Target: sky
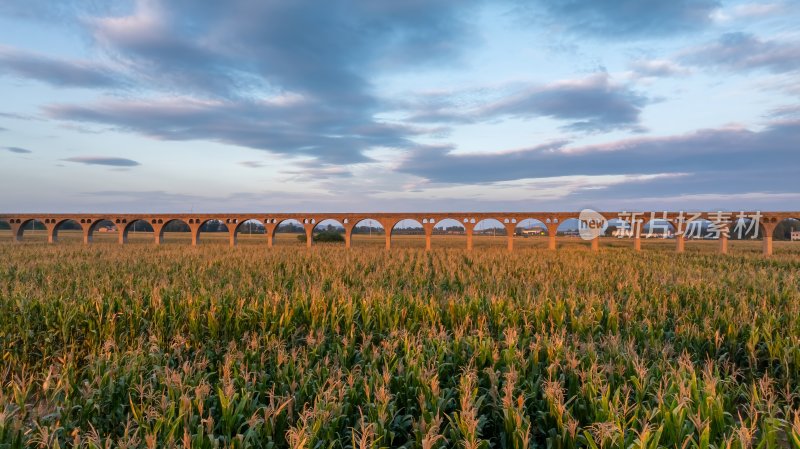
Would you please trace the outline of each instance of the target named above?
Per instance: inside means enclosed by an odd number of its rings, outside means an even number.
[[[0,212],[15,212],[570,211],[588,208],[603,210],[800,210],[800,11],[797,1],[637,0],[325,0],[170,0],[98,1],[3,0],[0,13]]]

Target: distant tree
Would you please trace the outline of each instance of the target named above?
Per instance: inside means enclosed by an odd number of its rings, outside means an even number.
[[[609,237],[613,237],[618,228],[616,225],[608,225],[604,234],[604,236]]]
[[[187,224],[182,221],[176,220],[170,222],[165,225],[164,230],[166,232],[188,232],[191,230]]]
[[[312,238],[314,242],[344,242],[345,239],[341,232],[337,232],[336,230],[326,230],[321,232],[313,234]],[[307,242],[307,238],[305,234],[302,234],[297,236],[298,241],[300,241],[304,243]]]
[[[0,230],[7,230],[11,229],[10,226],[10,224],[4,221],[0,221]]]
[[[58,225],[58,229],[61,230],[82,230],[81,226],[75,221],[73,220],[68,220]]]
[[[773,233],[773,238],[776,240],[791,240],[791,232],[796,231],[800,231],[800,220],[794,219],[787,219],[778,223]]]

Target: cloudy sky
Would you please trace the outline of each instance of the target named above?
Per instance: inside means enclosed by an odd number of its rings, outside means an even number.
[[[760,1],[670,0],[363,0],[97,1],[3,0],[0,13],[0,211],[229,211],[576,210],[581,209],[800,210],[800,11],[795,0]]]

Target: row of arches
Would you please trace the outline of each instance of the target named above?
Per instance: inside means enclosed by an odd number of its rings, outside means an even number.
[[[17,240],[46,240],[54,243],[60,240],[83,240],[87,243],[102,235],[105,241],[117,241],[124,243],[139,241],[162,243],[168,241],[191,241],[194,245],[204,241],[236,244],[240,238],[261,243],[266,234],[270,244],[300,244],[344,242],[348,246],[385,240],[387,248],[394,242],[403,246],[431,248],[431,240],[441,242],[443,247],[471,247],[473,238],[483,244],[507,245],[511,250],[514,240],[531,243],[524,246],[554,247],[555,237],[559,237],[560,245],[580,247],[597,247],[599,238],[589,242],[578,238],[578,220],[574,218],[556,220],[528,218],[523,220],[503,219],[446,218],[437,220],[426,218],[413,218],[394,220],[363,218],[354,223],[347,220],[302,218],[294,219],[185,219],[145,218],[132,220],[120,219],[50,219],[0,220],[0,237],[5,228]],[[793,217],[760,225],[758,230],[759,238],[771,241],[790,240],[793,232],[800,232],[800,220]],[[641,238],[664,241],[662,246],[675,237],[675,222],[657,219],[640,224]],[[624,244],[625,231],[631,229],[629,224],[621,220],[610,220],[602,231],[601,237]],[[752,238],[753,227],[746,223],[732,223],[731,234],[726,240],[746,240]],[[682,244],[696,240],[707,240],[708,220],[697,220],[698,234],[678,239],[678,250],[683,250]],[[750,230],[743,233],[735,231],[740,226]],[[387,225],[391,226],[388,237],[385,229]],[[425,236],[424,242],[418,236]]]

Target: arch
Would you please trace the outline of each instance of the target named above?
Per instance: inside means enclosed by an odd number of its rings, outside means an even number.
[[[421,222],[412,218],[405,218],[397,221],[392,227],[390,231],[390,235],[391,245],[403,248],[426,248],[425,230]]]
[[[314,244],[321,243],[334,245],[338,244],[345,245],[345,227],[339,220],[333,219],[324,219],[314,224],[312,231],[312,240]]]
[[[383,247],[385,244],[385,237],[386,231],[381,222],[376,219],[370,218],[362,218],[355,222],[353,225],[351,233],[351,246],[355,245],[362,246]]]
[[[465,248],[466,242],[466,229],[463,222],[455,218],[444,218],[438,221],[433,221],[433,226],[431,232],[431,238],[432,244],[440,248],[456,248],[461,249]]]
[[[58,220],[53,227],[51,233],[51,242],[55,243],[59,241],[70,241],[74,242],[83,240],[83,228],[82,223],[78,223],[78,219],[72,219],[68,218],[64,219]],[[81,221],[85,221],[85,219],[81,219]]]
[[[487,218],[476,220],[472,228],[472,234],[473,246],[494,247],[505,247],[508,240],[507,236],[508,232],[502,220],[493,218]]]
[[[16,239],[22,242],[27,234],[27,241],[47,242],[49,232],[47,227],[43,221],[38,219],[23,219],[17,231]]]
[[[4,219],[0,219],[0,242],[7,241],[13,241],[14,237],[10,221]]]
[[[514,233],[513,237],[515,241],[514,245],[527,248],[538,248],[543,249],[548,247],[550,234],[545,219],[541,219],[530,217],[517,220],[514,224]]]
[[[148,221],[144,219],[136,219],[128,223],[126,219],[119,225],[123,228],[121,239],[121,243],[136,242],[145,242],[149,243],[153,242],[153,237],[154,229],[152,224]]]
[[[195,242],[199,244],[201,240],[201,234],[206,232],[208,238],[208,242],[216,244],[221,243],[228,244],[230,233],[228,225],[223,220],[217,219],[207,219],[202,221],[196,232]]]
[[[680,251],[693,252],[715,252],[718,247],[714,244],[720,240],[710,233],[711,225],[711,221],[705,218],[696,218],[692,220],[686,220],[678,229],[679,237],[683,245]]]
[[[171,219],[157,219],[158,225],[162,225],[158,231],[158,239],[161,243],[165,242],[165,237],[168,233],[171,236],[176,237],[182,243],[191,243],[192,234],[190,225],[184,220],[177,218]]]
[[[578,217],[572,217],[570,218],[562,218],[558,223],[556,230],[556,235],[558,236],[560,248],[575,249],[584,249],[591,248],[592,244],[592,241],[585,240],[580,237],[579,228],[580,223]]]
[[[672,221],[664,218],[641,217],[636,221],[640,222],[638,231],[640,238],[640,245],[644,245],[648,249],[671,251],[675,251],[676,228]]]
[[[796,232],[800,231],[800,219],[792,217],[787,217],[777,222],[772,233],[773,241],[792,241],[792,232]]]
[[[92,222],[88,227],[86,238],[87,242],[101,241],[104,242],[114,242],[117,240],[118,232],[118,227],[116,223],[109,219],[102,218]]]
[[[306,233],[303,221],[301,218],[286,218],[282,219],[276,219],[275,226],[273,233],[273,245],[290,245],[294,246],[301,245],[306,246]]]
[[[263,239],[267,232],[266,228],[261,220],[253,218],[241,220],[236,224],[233,237],[236,244],[240,243],[251,243],[255,244],[259,243],[263,244]]]
[[[800,255],[800,235],[796,234],[800,231],[800,218],[791,217],[787,217],[776,222],[775,226],[772,232],[773,250],[776,254],[787,254]],[[794,241],[792,233],[794,233]]]

